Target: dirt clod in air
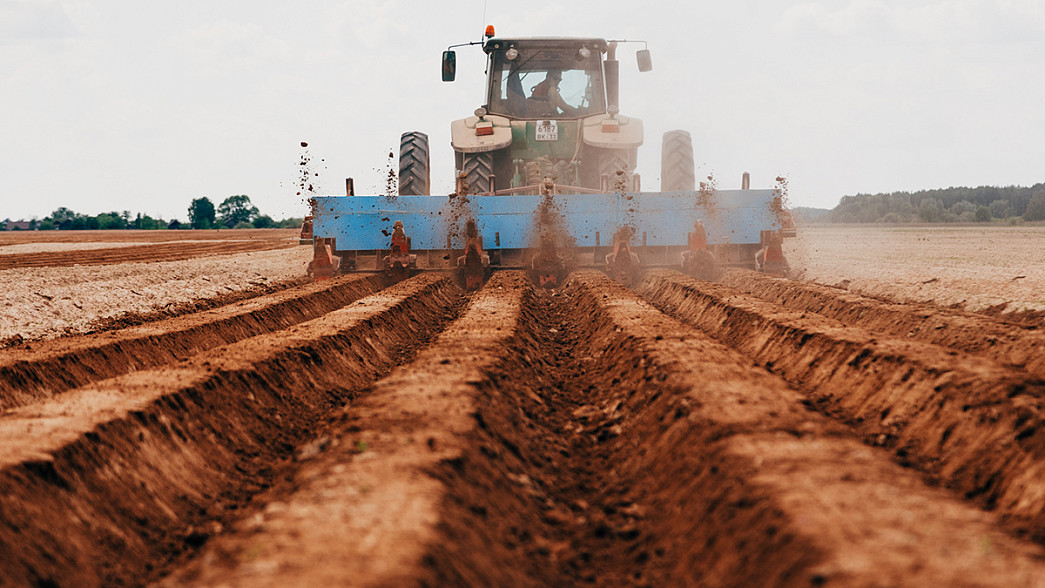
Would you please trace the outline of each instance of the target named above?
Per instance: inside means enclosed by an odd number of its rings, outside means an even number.
[[[712,173],[707,176],[706,181],[699,182],[699,188],[697,192],[697,205],[701,207],[709,219],[713,217],[716,211],[714,203],[714,195],[717,189],[717,181]]]
[[[399,193],[399,186],[397,164],[394,151],[389,150],[385,176],[385,197],[387,201],[394,202],[398,199]]]
[[[470,220],[474,223],[470,207],[470,199],[465,195],[451,195],[448,203],[449,213],[446,218],[447,226],[447,234],[451,241],[459,241],[463,244],[464,239],[468,236],[466,232],[467,228],[467,224]]]
[[[776,176],[775,181],[774,190],[776,191],[776,195],[771,204],[772,209],[778,216],[783,214],[786,210],[790,209],[789,192],[789,188],[788,179],[784,176]]]
[[[310,153],[307,149],[308,143],[301,140],[300,145],[304,150],[301,154],[299,160],[299,167],[300,171],[297,183],[297,196],[302,196],[302,202],[306,204],[311,197],[320,195],[321,187],[318,181],[313,178],[318,178],[319,174],[312,166],[312,158]]]

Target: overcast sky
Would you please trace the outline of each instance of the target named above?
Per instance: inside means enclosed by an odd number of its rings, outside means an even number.
[[[424,131],[431,137],[433,190],[439,194],[452,190],[453,154],[449,142],[450,120],[467,116],[483,102],[483,52],[477,47],[458,47],[458,80],[451,84],[440,82],[440,54],[448,45],[479,39],[486,22],[496,25],[498,36],[587,36],[648,40],[655,70],[639,74],[632,45],[622,50],[621,113],[643,119],[647,133],[638,166],[644,190],[658,190],[661,134],[676,128],[692,132],[699,174],[713,174],[720,188],[739,188],[742,171],[752,172],[752,187],[771,187],[777,175],[787,176],[793,205],[831,208],[847,194],[959,186],[1030,185],[1045,180],[1045,0],[867,0],[686,2],[579,0],[549,2],[378,0],[268,2],[264,1],[0,0],[0,218],[44,217],[61,205],[86,214],[123,210],[185,220],[191,199],[206,196],[217,204],[229,195],[247,194],[262,211],[278,219],[306,213],[297,191],[301,140],[308,142],[319,193],[342,194],[345,177],[354,176],[358,193],[384,193],[389,154],[404,131]]]

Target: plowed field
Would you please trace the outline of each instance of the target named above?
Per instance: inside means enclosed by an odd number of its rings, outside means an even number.
[[[731,270],[713,284],[669,270],[652,271],[632,290],[587,269],[573,273],[561,289],[538,289],[520,272],[498,272],[477,292],[463,292],[449,276],[428,272],[393,284],[381,276],[358,274],[317,283],[277,280],[267,289],[242,290],[236,297],[136,318],[99,332],[9,344],[0,358],[0,586],[565,586],[1045,586],[1045,340],[1034,312],[1013,316],[900,299],[871,298],[840,287]]]

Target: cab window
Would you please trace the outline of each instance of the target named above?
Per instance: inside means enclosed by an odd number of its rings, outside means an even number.
[[[489,112],[517,118],[541,118],[551,116],[562,118],[573,118],[605,112],[604,90],[601,72],[601,60],[597,50],[586,60],[578,62],[573,58],[577,49],[540,49],[537,54],[528,56],[524,48],[517,59],[509,62],[501,51],[491,54]],[[567,108],[557,108],[548,104],[550,88],[558,93]]]

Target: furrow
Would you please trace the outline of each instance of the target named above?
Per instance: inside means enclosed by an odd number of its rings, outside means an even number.
[[[325,443],[323,452],[298,472],[287,489],[275,489],[264,512],[209,545],[202,556],[161,583],[170,586],[205,586],[370,585],[395,586],[417,581],[427,546],[438,539],[439,506],[446,489],[432,474],[446,464],[460,464],[469,432],[476,427],[475,390],[489,369],[511,352],[507,344],[512,340],[532,289],[520,272],[499,272],[472,298],[465,312],[411,363],[396,369],[347,409]]]
[[[169,261],[182,260],[211,255],[218,255],[289,248],[298,246],[297,242],[270,240],[252,241],[226,241],[182,242],[140,245],[130,247],[54,252],[43,252],[0,255],[0,270],[30,267],[59,267],[77,265],[103,265],[134,262]]]
[[[560,292],[536,292],[515,272],[501,272],[473,299],[467,313],[411,364],[400,367],[349,408],[317,457],[282,488],[266,496],[266,509],[207,546],[202,555],[163,584],[249,586],[353,584],[358,585],[763,585],[1035,585],[1043,577],[1042,548],[1011,538],[998,528],[994,517],[924,483],[919,476],[855,439],[844,426],[803,407],[803,396],[744,356],[663,313],[597,272],[578,272]]]
[[[1045,540],[1045,468],[1045,434],[1043,404],[1045,384],[1040,378],[996,362],[928,344],[877,335],[821,316],[787,308],[743,294],[730,287],[694,280],[677,273],[660,272],[646,279],[640,292],[654,304],[739,350],[783,377],[808,395],[811,405],[854,426],[868,443],[888,447],[902,464],[913,466],[987,510],[996,510],[1014,532],[1031,534],[1038,542]]]
[[[618,539],[638,535],[633,550],[619,549],[612,555],[632,558],[628,573],[647,567],[649,574],[627,583],[643,585],[842,585],[849,586],[1042,584],[1041,548],[1011,539],[998,528],[993,517],[925,485],[917,474],[892,463],[887,456],[863,445],[834,422],[804,408],[801,396],[781,379],[751,365],[749,358],[674,320],[599,274],[586,274],[575,280],[577,315],[594,317],[594,333],[583,353],[602,353],[593,367],[593,391],[603,391],[595,422],[584,425],[586,431],[616,422],[605,437],[600,477],[594,479],[605,498],[591,501],[615,507],[602,513],[610,519],[601,535]],[[613,576],[595,582],[621,586],[626,578]]]
[[[444,277],[418,276],[314,320],[208,351],[176,365],[128,374],[73,390],[39,403],[9,410],[0,419],[0,535],[0,585],[98,586],[103,585],[140,585],[201,544],[235,518],[250,497],[269,485],[296,448],[313,436],[319,418],[358,395],[369,383],[404,360],[404,355],[440,329],[460,297],[460,291]]]
[[[1019,326],[980,315],[921,304],[900,304],[878,300],[817,284],[796,282],[737,269],[724,275],[721,282],[770,302],[779,304],[793,310],[808,310],[853,326],[877,332],[939,345],[961,351],[984,356],[1025,369],[1029,372],[1045,377],[1045,333],[1035,328]]]
[[[148,369],[180,360],[209,349],[261,334],[278,330],[325,314],[379,290],[384,281],[376,276],[363,276],[316,283],[199,313],[177,317],[117,331],[32,343],[29,349],[9,349],[0,351],[0,410],[25,405],[92,382],[139,370]]]

